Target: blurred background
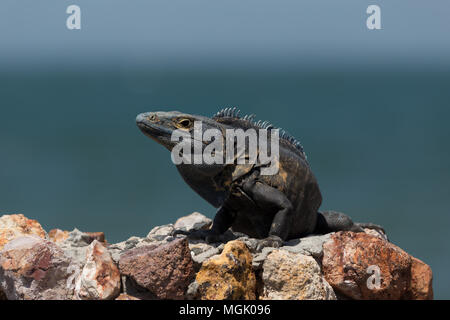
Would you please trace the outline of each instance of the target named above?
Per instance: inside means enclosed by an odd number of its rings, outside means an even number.
[[[1,0],[0,10],[0,214],[21,213],[40,222],[47,231],[53,228],[104,231],[109,242],[123,241],[133,235],[145,236],[153,226],[174,222],[179,217],[197,210],[212,218],[216,210],[198,196],[184,183],[170,160],[170,153],[143,135],[135,125],[135,116],[141,111],[176,110],[210,116],[224,106],[238,106],[244,113],[255,113],[258,119],[267,120],[285,129],[302,142],[324,197],[322,208],[347,212],[355,221],[374,222],[385,226],[392,242],[431,265],[434,273],[435,298],[450,298],[450,257],[448,251],[450,176],[450,37],[450,3],[446,1],[375,1],[221,0],[134,0],[70,0]],[[66,9],[71,3],[81,7],[81,30],[68,30]],[[366,9],[372,3],[381,7],[381,30],[368,30]]]

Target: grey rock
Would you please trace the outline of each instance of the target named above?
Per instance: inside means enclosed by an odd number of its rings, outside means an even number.
[[[295,253],[300,253],[305,255],[309,255],[317,259],[323,255],[323,244],[330,239],[331,233],[330,234],[320,235],[314,235],[298,239],[294,239],[286,242],[284,244],[280,249],[283,249]]]
[[[320,266],[313,257],[297,253],[293,253],[282,249],[276,249],[269,254],[264,262],[263,267],[262,279],[263,283],[263,292],[259,299],[270,300],[337,300],[333,290],[322,275]]]
[[[198,291],[199,285],[195,280],[191,283],[190,283],[186,292],[186,299],[190,300],[194,300],[197,298],[198,294]]]
[[[175,223],[174,225],[174,229],[188,232],[198,230],[202,230],[209,229],[209,228],[212,224],[212,220],[202,214],[197,212],[193,212],[193,213],[187,216],[179,218]]]
[[[365,233],[378,237],[386,241],[388,241],[388,236],[386,234],[381,231],[374,229],[370,229],[366,228],[364,229]]]
[[[75,277],[80,273],[80,269],[76,264],[72,264],[70,258],[65,255],[63,250],[54,243],[37,237],[24,236],[14,239],[5,246],[0,255],[0,288],[4,293],[8,300],[64,300],[73,298]]]
[[[195,269],[199,269],[202,263],[208,259],[213,256],[221,253],[225,244],[220,244],[216,243],[212,244],[206,243],[204,241],[196,240],[191,240],[189,243],[189,248],[191,252],[192,260],[193,258]]]
[[[162,241],[164,240],[168,237],[172,237],[175,230],[173,224],[166,224],[168,225],[164,225],[155,227],[151,230],[147,236],[150,240],[155,241]]]
[[[88,246],[92,241],[92,237],[85,233],[75,228],[74,230],[70,232],[68,238],[65,240],[63,242],[73,247],[81,247]]]
[[[261,269],[263,264],[267,257],[272,251],[276,249],[277,248],[269,247],[264,247],[261,252],[256,252],[258,253],[253,254],[252,266],[254,270],[259,270]]]

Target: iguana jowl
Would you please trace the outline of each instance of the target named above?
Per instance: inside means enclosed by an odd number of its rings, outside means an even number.
[[[333,211],[318,212],[322,199],[318,184],[311,170],[302,147],[294,138],[281,131],[279,142],[279,169],[276,175],[261,175],[259,165],[237,164],[180,164],[176,167],[187,184],[202,197],[218,209],[211,230],[196,231],[196,236],[202,237],[210,242],[221,241],[221,235],[231,227],[233,231],[242,232],[251,237],[262,239],[261,246],[279,246],[283,241],[316,233],[320,234],[343,230],[361,232],[363,227],[384,230],[378,225],[355,223],[345,214]],[[137,115],[136,122],[143,133],[171,151],[177,142],[171,141],[172,132],[177,129],[184,130],[192,135],[195,121],[201,121],[203,131],[210,129],[217,129],[225,135],[226,129],[265,129],[270,130],[275,128],[267,122],[255,122],[252,116],[240,117],[236,108],[225,108],[211,118],[177,112],[150,112]]]

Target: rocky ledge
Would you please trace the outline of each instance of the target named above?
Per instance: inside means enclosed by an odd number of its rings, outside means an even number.
[[[266,247],[258,252],[258,240],[230,231],[226,234],[228,242],[208,244],[203,241],[189,239],[182,235],[173,236],[175,230],[189,231],[210,228],[212,221],[198,212],[179,219],[173,224],[156,227],[144,238],[132,237],[122,243],[108,244],[102,232],[65,231],[54,229],[47,233],[38,222],[27,218],[20,214],[4,215],[0,217],[0,299],[56,299],[95,300],[182,299],[317,299],[323,300],[350,299],[433,299],[432,272],[429,266],[388,241],[385,235],[367,229],[365,233],[342,232],[311,236],[286,242],[279,248]]]

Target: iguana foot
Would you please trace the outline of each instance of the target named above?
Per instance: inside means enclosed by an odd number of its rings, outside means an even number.
[[[274,235],[271,235],[266,238],[259,240],[259,242],[256,249],[257,251],[261,251],[263,248],[267,247],[271,247],[278,248],[283,244],[283,240],[279,237]]]
[[[174,231],[174,235],[178,234],[182,234],[187,236],[189,239],[196,240],[204,240],[209,243],[217,242],[221,242],[223,237],[222,236],[222,235],[210,229],[206,230],[197,230],[190,232],[179,230]]]

